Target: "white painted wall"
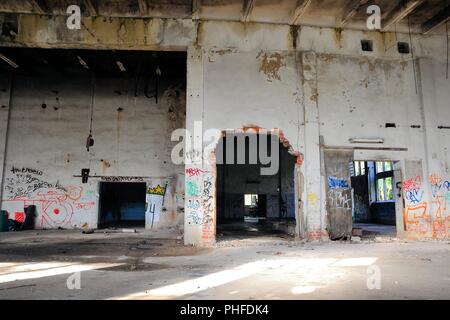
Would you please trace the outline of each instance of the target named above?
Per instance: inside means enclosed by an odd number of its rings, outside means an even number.
[[[445,79],[445,38],[437,36],[420,37],[414,36],[412,46],[416,61],[414,70],[412,56],[397,53],[397,41],[410,42],[406,34],[381,33],[346,30],[339,34],[333,29],[303,27],[299,29],[295,48],[291,31],[288,26],[210,22],[202,23],[199,44],[202,49],[203,109],[191,118],[203,122],[203,128],[239,129],[250,125],[281,129],[294,148],[305,156],[305,161],[301,167],[304,178],[301,183],[304,226],[316,238],[322,237],[318,233],[326,229],[323,170],[320,165],[319,136],[323,136],[323,143],[329,147],[353,148],[349,138],[382,138],[385,142],[377,147],[386,148],[403,148],[405,151],[373,150],[355,150],[355,159],[381,160],[385,159],[402,161],[423,159],[422,189],[424,196],[419,204],[426,204],[428,218],[419,222],[427,225],[428,232],[419,236],[433,236],[433,229],[436,225],[445,223],[445,228],[450,228],[449,213],[442,209],[438,216],[434,206],[430,203],[437,200],[429,190],[429,176],[435,172],[441,177],[440,196],[446,200],[449,196],[445,181],[449,180],[447,131],[437,129],[437,125],[448,125],[449,94],[450,82]],[[267,74],[260,57],[276,55],[281,57],[275,69],[272,63]],[[360,43],[362,39],[373,40],[374,52],[361,52]],[[385,128],[385,123],[395,123],[397,128]],[[315,53],[315,60],[309,57],[305,60],[305,54]],[[374,147],[368,143],[357,147]],[[411,230],[411,236],[417,236],[417,232]],[[189,102],[187,109],[189,120],[190,108]],[[419,125],[418,130],[410,125]]]
[[[258,126],[269,129],[280,128],[294,150],[305,155],[304,163],[299,163],[300,203],[303,231],[324,230],[326,221],[323,168],[319,145],[321,135],[325,145],[332,147],[353,147],[348,140],[353,137],[369,137],[384,138],[384,148],[405,148],[407,151],[367,150],[354,150],[355,159],[380,159],[399,160],[405,177],[406,161],[422,160],[420,191],[425,191],[421,204],[427,207],[426,217],[416,223],[425,225],[428,231],[418,236],[431,236],[437,224],[449,225],[448,212],[441,211],[436,217],[435,202],[429,183],[429,176],[436,173],[441,179],[440,197],[446,201],[449,197],[444,182],[450,179],[448,172],[448,131],[436,129],[438,125],[449,125],[449,80],[445,79],[445,38],[439,35],[427,36],[413,35],[412,46],[416,60],[417,93],[415,87],[412,55],[402,55],[397,52],[397,41],[410,42],[407,34],[382,33],[309,27],[298,28],[296,38],[294,29],[284,25],[210,21],[202,21],[194,31],[194,23],[173,23],[164,35],[171,44],[184,29],[182,45],[188,49],[186,126],[201,143],[189,157],[202,150],[202,133],[210,128],[225,129],[239,129],[246,126]],[[47,180],[56,183],[57,179],[68,185],[79,185],[79,179],[72,178],[82,167],[91,165],[92,173],[113,175],[164,176],[182,172],[162,162],[168,155],[167,135],[149,124],[152,119],[162,119],[163,114],[152,108],[147,118],[147,108],[131,98],[117,97],[106,89],[99,89],[103,98],[97,102],[102,111],[95,112],[94,133],[96,144],[90,156],[83,148],[88,128],[88,89],[79,84],[60,90],[78,97],[76,102],[68,98],[59,111],[38,109],[42,97],[30,91],[17,96],[18,108],[13,102],[11,153],[8,152],[7,168],[27,166],[44,169]],[[205,206],[197,212],[199,221],[216,214],[213,201],[202,196],[204,183],[214,177],[214,167],[196,162],[186,167],[203,169],[206,173],[186,179],[186,186],[197,183],[199,195],[186,195],[186,204],[190,200],[200,200]],[[189,244],[210,243],[214,228],[188,224],[186,216],[185,242]],[[80,216],[78,223],[95,224],[94,209]],[[359,45],[362,39],[373,40],[374,52],[362,52]],[[158,41],[151,39],[151,49],[157,46],[165,50],[172,48],[158,35]],[[92,179],[85,187],[94,198],[97,182]],[[117,118],[117,107],[123,104],[128,106],[123,113],[122,124]],[[111,162],[111,168],[103,169],[100,158]],[[194,133],[194,121],[201,121],[200,132]],[[386,122],[396,122],[397,128],[384,128]],[[117,132],[122,130],[133,134],[118,137]],[[120,48],[123,44],[112,41],[110,47]],[[66,154],[71,153],[71,161],[66,163]],[[37,46],[43,43],[29,37]],[[412,129],[410,125],[420,125],[420,129]],[[149,143],[157,152],[144,146]],[[85,48],[95,44],[84,43]],[[46,98],[52,97],[47,91]],[[208,191],[214,193],[214,187]]]
[[[35,77],[16,79],[11,105],[11,114],[2,207],[13,215],[17,212],[23,212],[24,205],[35,204],[38,212],[37,227],[49,228],[96,227],[98,219],[98,185],[101,180],[111,181],[146,181],[148,188],[168,185],[163,205],[158,198],[156,226],[177,226],[183,219],[183,167],[174,165],[171,160],[170,153],[174,143],[170,141],[170,132],[179,127],[184,127],[185,88],[178,82],[164,84],[161,90],[158,104],[141,94],[134,98],[133,81],[106,79],[97,79],[95,86],[92,133],[95,143],[88,153],[85,146],[89,132],[91,97],[92,88],[90,79],[48,79]],[[82,168],[90,168],[90,175],[99,177],[89,178],[88,183],[83,184],[79,176]],[[174,107],[173,121],[169,117],[169,106]],[[45,109],[40,105],[47,104]]]

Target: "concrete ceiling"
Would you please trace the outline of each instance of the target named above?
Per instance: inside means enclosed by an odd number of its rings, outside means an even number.
[[[84,16],[119,17],[142,18],[152,17],[234,21],[269,23],[364,29],[367,17],[366,8],[372,4],[380,5],[381,10],[383,31],[390,31],[407,26],[408,20],[413,27],[415,31],[425,33],[437,30],[445,30],[444,25],[450,18],[450,0],[70,0],[1,0],[0,5],[0,12],[31,14],[60,15],[66,14],[66,9],[69,4],[79,4]]]
[[[19,67],[15,68],[6,62],[0,59],[0,74],[9,74],[11,71],[18,75],[33,76],[53,76],[78,77],[90,77],[93,73],[97,77],[113,77],[134,78],[142,76],[147,77],[155,76],[155,70],[159,67],[162,78],[171,78],[184,79],[186,76],[186,52],[153,52],[110,50],[53,49],[2,47],[0,55],[8,57],[14,57],[13,62]],[[120,62],[122,69],[119,66],[118,62]]]

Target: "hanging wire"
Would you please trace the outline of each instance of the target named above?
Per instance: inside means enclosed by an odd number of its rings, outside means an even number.
[[[410,19],[410,15],[408,15],[408,28],[409,36],[411,51],[411,55],[413,67],[413,70],[415,87],[416,95],[418,92],[416,75],[416,68],[415,63],[414,50],[412,40],[411,28]]]
[[[91,86],[91,97],[90,116],[90,120],[89,135],[91,135],[92,134],[93,122],[94,101],[95,89],[95,75],[96,74],[92,73]]]
[[[448,20],[446,23],[446,54],[447,52],[446,59],[446,78],[448,81],[449,71],[449,37],[448,24]]]

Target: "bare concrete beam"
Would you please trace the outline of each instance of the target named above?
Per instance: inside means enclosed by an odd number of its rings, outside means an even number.
[[[368,2],[368,0],[349,0],[347,4],[344,9],[344,11],[337,24],[340,28],[344,27],[347,22],[351,20],[357,12],[360,7]]]
[[[201,4],[201,0],[191,0],[191,11],[192,19],[194,20],[198,20],[199,18],[199,13]]]
[[[148,9],[146,0],[138,0],[140,15],[143,16],[147,16],[148,12]]]
[[[290,19],[289,24],[292,25],[298,25],[300,22],[300,20],[303,15],[306,11],[312,2],[312,0],[298,0],[297,3],[296,9],[295,9],[293,14]]]
[[[21,14],[18,20],[18,30],[21,30],[13,40],[3,36],[0,40],[0,47],[60,48],[65,50],[69,48],[111,50],[116,49],[170,51],[182,51],[194,43],[197,36],[196,23],[189,19],[170,19],[170,24],[166,23],[168,19],[158,18],[138,19],[111,17],[107,19],[93,19],[83,16],[81,21],[84,27],[77,31],[80,36],[74,37],[73,32],[67,28],[67,15],[54,15],[50,20],[47,15],[27,14]],[[100,41],[96,34],[100,34],[103,41]],[[125,23],[133,19],[133,23]],[[42,34],[47,35],[42,38]]]
[[[90,16],[98,16],[98,12],[94,3],[95,0],[83,0],[84,5],[87,10],[88,11]]]
[[[35,11],[39,13],[40,14],[46,14],[46,11],[44,7],[46,5],[41,2],[43,1],[35,0],[28,0],[30,4],[31,4]]]
[[[437,14],[427,21],[422,25],[422,29],[424,34],[427,34],[440,26],[450,20],[450,5],[445,8],[437,13]]]
[[[241,21],[244,22],[248,22],[252,11],[256,0],[244,0],[243,7],[243,12]]]
[[[392,26],[396,24],[406,17],[412,12],[420,5],[425,1],[423,0],[415,0],[405,1],[401,0],[398,4],[387,17],[383,27],[381,31],[383,31],[383,32],[387,30]]]

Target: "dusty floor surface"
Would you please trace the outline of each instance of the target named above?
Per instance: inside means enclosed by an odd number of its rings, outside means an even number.
[[[223,235],[215,248],[207,249],[184,247],[179,240],[147,233],[106,233],[82,234],[78,231],[58,230],[54,231],[28,231],[0,234],[0,299],[450,299],[450,241],[410,242],[386,238],[357,241],[314,243],[303,243],[281,236],[241,237],[233,240]],[[80,289],[76,289],[78,273]]]

